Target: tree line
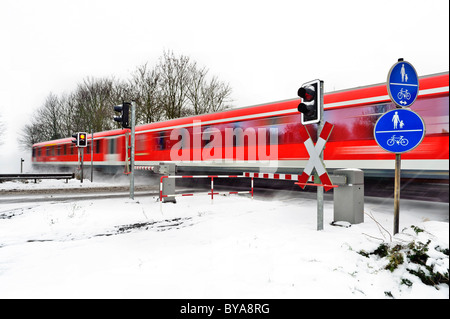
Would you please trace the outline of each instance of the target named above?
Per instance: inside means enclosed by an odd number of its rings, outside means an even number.
[[[188,116],[220,111],[231,107],[231,88],[229,84],[219,80],[217,76],[208,76],[209,70],[205,67],[200,67],[188,57],[182,55],[176,56],[172,51],[165,51],[159,61],[154,67],[150,67],[148,63],[138,66],[128,80],[120,80],[113,77],[97,78],[88,77],[78,84],[74,92],[64,93],[60,97],[50,92],[30,123],[24,126],[19,138],[20,145],[24,148],[30,148],[34,143],[67,137],[78,131],[95,132],[103,131],[121,127],[119,123],[112,121],[115,113],[112,107],[126,101],[136,100],[136,125]]]

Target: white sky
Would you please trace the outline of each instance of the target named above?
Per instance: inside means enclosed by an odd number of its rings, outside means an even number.
[[[136,67],[146,62],[153,67],[166,49],[187,56],[210,69],[210,74],[230,83],[233,91],[234,106],[240,107],[296,97],[297,88],[303,83],[318,78],[325,81],[325,92],[370,84],[385,82],[390,67],[401,57],[413,64],[420,76],[449,70],[449,0],[380,0],[374,1],[348,0],[298,1],[282,0],[265,1],[233,0],[222,1],[200,0],[173,0],[169,1],[121,0],[0,0],[0,119],[8,127],[0,149],[0,172],[6,172],[6,167],[12,163],[14,172],[20,169],[20,156],[29,162],[30,154],[17,151],[17,134],[42,104],[50,91],[58,95],[73,91],[78,83],[87,77],[113,76],[126,79]]]

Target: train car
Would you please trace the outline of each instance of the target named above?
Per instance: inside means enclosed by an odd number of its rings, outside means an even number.
[[[182,118],[136,126],[135,143],[135,166],[146,167],[169,162],[175,163],[179,171],[225,172],[266,171],[284,173],[302,173],[309,156],[299,132],[301,122],[297,109],[299,98],[208,114]],[[359,168],[365,171],[365,176],[393,177],[395,154],[384,151],[374,140],[374,126],[379,117],[385,112],[395,108],[388,95],[386,83],[326,93],[324,97],[324,120],[335,125],[324,151],[324,162],[329,172],[339,168]],[[426,133],[422,143],[412,151],[402,154],[402,177],[448,179],[449,161],[449,73],[444,73],[419,77],[420,94],[411,109],[421,116],[425,123]],[[84,163],[88,168],[93,155],[93,164],[96,170],[119,170],[127,172],[127,146],[130,142],[129,129],[117,129],[88,135],[89,145],[85,150]],[[35,168],[50,167],[71,168],[79,166],[79,153],[69,138],[34,144],[32,148],[32,163]],[[306,126],[314,140],[317,134],[317,124]]]

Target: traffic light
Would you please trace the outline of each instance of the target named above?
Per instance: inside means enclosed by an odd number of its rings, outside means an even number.
[[[72,133],[72,137],[75,139],[72,140],[72,144],[73,142],[77,147],[78,145],[78,133],[74,133],[73,135]]]
[[[73,143],[78,147],[87,147],[87,133],[85,132],[80,132],[72,134],[72,137],[75,138],[72,142]]]
[[[302,102],[298,106],[298,112],[302,113],[301,122],[303,125],[307,124],[311,124],[320,122],[320,117],[322,106],[322,81],[318,80],[314,80],[303,84],[298,90],[298,96],[301,97]]]
[[[79,132],[78,135],[77,142],[77,146],[80,147],[87,147],[87,133],[85,132]]]
[[[122,114],[114,117],[114,121],[121,123],[123,128],[132,128],[130,127],[129,118],[129,111],[131,104],[132,103],[127,102],[123,102],[122,105],[120,105],[114,106],[114,111],[119,112]]]

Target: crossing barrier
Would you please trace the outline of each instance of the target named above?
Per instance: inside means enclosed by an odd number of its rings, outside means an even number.
[[[154,166],[135,166],[135,170],[145,170],[152,171],[154,170]]]
[[[173,175],[167,176],[161,176],[160,181],[160,191],[159,200],[162,201],[166,197],[184,196],[205,195],[211,195],[211,199],[213,199],[214,195],[225,194],[237,194],[246,193],[246,194],[250,193],[253,199],[253,177],[251,177],[251,189],[248,191],[243,191],[221,192],[214,192],[214,178],[243,178],[248,177],[243,175],[184,175],[186,176],[180,175]],[[163,194],[163,180],[166,179],[171,179],[171,178],[175,179],[176,178],[182,178],[180,179],[189,178],[211,178],[211,188],[210,192],[206,192],[178,194]]]
[[[245,172],[244,175],[245,177],[260,178],[270,179],[289,180],[296,181],[295,184],[300,186],[303,188],[306,186],[322,186],[328,189],[337,187],[340,185],[314,183],[314,176],[308,176],[308,177],[305,182],[300,182],[300,177],[303,180],[304,175],[290,174],[265,173],[259,173]],[[338,175],[333,177],[338,178]],[[340,183],[345,183],[345,181],[343,182],[340,181]],[[313,181],[311,182],[308,181]]]

